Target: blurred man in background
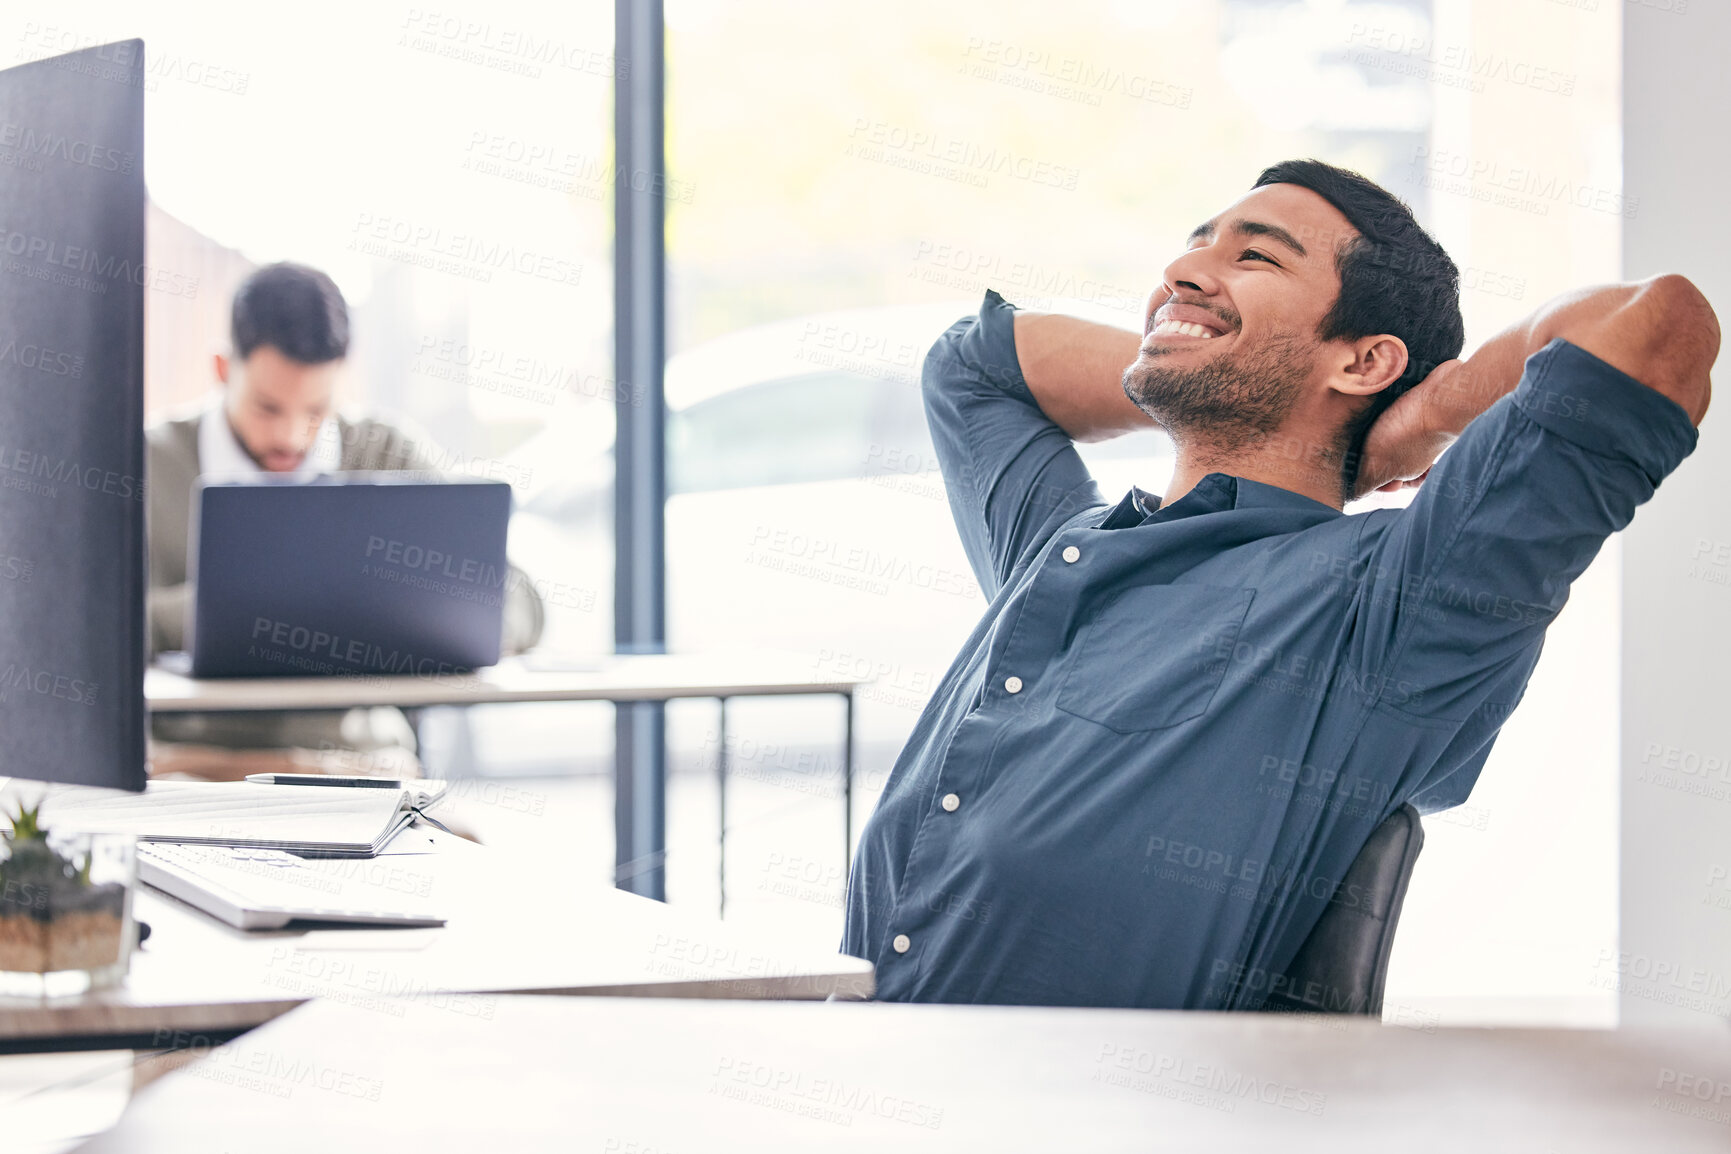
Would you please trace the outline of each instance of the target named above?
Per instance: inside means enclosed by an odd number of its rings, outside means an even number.
[[[160,422],[146,430],[147,458],[150,655],[183,648],[190,605],[186,570],[192,492],[199,477],[242,478],[268,473],[307,476],[336,471],[402,471],[438,474],[442,457],[428,441],[380,420],[350,418],[335,411],[336,391],[351,337],[347,305],[335,283],[324,272],[282,262],[257,269],[236,291],[231,311],[232,354],[213,358],[220,392],[196,412]],[[413,730],[396,708],[356,709],[344,712],[159,714],[152,717],[153,772],[224,778],[264,771],[329,771],[413,775],[418,771]],[[505,592],[503,651],[521,653],[539,640],[544,617],[541,601],[524,573],[512,567]]]

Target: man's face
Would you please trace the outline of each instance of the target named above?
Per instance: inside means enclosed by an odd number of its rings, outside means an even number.
[[[331,408],[340,360],[311,365],[290,359],[273,346],[259,346],[243,362],[217,357],[217,371],[225,386],[224,408],[230,425],[243,449],[261,469],[273,472],[292,472],[301,466]]]
[[[1166,268],[1161,285],[1150,295],[1139,357],[1124,373],[1125,394],[1182,443],[1205,444],[1217,452],[1233,452],[1277,430],[1322,369],[1325,347],[1315,334],[1340,292],[1335,256],[1340,245],[1357,235],[1341,213],[1319,195],[1298,186],[1278,184],[1257,189],[1193,232],[1185,252]]]

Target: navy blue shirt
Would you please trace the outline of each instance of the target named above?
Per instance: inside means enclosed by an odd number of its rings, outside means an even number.
[[[864,831],[849,880],[843,950],[877,965],[878,997],[889,1000],[1253,1010],[1279,979],[1374,827],[1407,800],[1426,813],[1463,803],[1527,681],[1572,581],[1695,445],[1696,431],[1679,405],[1574,345],[1556,340],[1528,359],[1518,388],[1481,415],[1437,464],[1409,507],[1351,515],[1271,485],[1213,473],[1167,508],[1137,489],[1108,505],[1065,433],[1042,413],[1019,371],[1011,306],[989,292],[978,316],[961,319],[932,347],[922,371],[927,413],[957,527],[989,606],[925,708]]]

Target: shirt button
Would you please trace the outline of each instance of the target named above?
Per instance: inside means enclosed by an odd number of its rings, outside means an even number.
[[[1023,687],[1023,680],[1016,676],[1010,676],[1004,683],[1004,687],[1007,692],[1011,694],[1019,693]]]
[[[947,812],[955,812],[959,807],[960,803],[960,799],[958,795],[954,793],[948,793],[941,800],[941,806]]]
[[[1067,563],[1074,563],[1080,559],[1080,551],[1078,547],[1072,545],[1065,548],[1062,553],[1063,560]]]
[[[899,954],[905,954],[911,946],[911,939],[905,934],[897,934],[892,941],[892,948]]]

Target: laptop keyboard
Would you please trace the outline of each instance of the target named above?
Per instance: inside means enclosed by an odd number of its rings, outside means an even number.
[[[279,849],[152,842],[138,844],[139,875],[143,881],[240,928],[276,928],[291,920],[335,921],[395,925],[439,925],[444,923],[412,889],[406,894],[400,878],[390,874],[391,884],[378,885],[372,875],[384,873],[382,859],[307,859]]]

